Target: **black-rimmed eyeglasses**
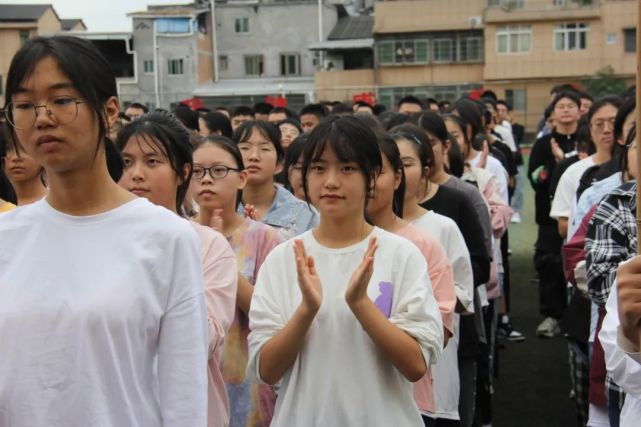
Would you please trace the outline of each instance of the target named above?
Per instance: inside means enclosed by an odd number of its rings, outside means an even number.
[[[204,178],[207,172],[212,179],[221,179],[226,177],[230,171],[240,172],[240,169],[236,168],[230,168],[226,166],[222,165],[215,165],[207,168],[200,166],[194,166],[192,173],[192,180],[200,180]]]

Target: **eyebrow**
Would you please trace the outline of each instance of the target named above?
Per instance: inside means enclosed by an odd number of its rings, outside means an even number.
[[[74,88],[74,86],[71,82],[67,81],[63,82],[59,82],[49,86],[48,89],[49,91],[56,90],[72,88]],[[28,93],[32,92],[31,90],[23,86],[19,86],[15,92],[13,93],[15,94]]]

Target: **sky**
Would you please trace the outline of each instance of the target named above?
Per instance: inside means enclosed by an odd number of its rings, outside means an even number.
[[[148,4],[182,4],[189,3],[189,0],[0,0],[0,4],[52,4],[58,15],[61,19],[82,18],[89,31],[96,32],[131,31],[131,19],[125,14],[136,11],[145,10]]]

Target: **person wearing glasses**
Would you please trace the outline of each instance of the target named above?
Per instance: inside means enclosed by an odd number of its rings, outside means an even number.
[[[281,239],[273,228],[261,222],[253,220],[237,213],[236,209],[241,199],[241,192],[247,182],[247,175],[240,150],[231,140],[222,136],[211,136],[194,145],[194,165],[191,184],[191,191],[199,208],[199,223],[217,228],[227,238],[237,257],[238,283],[234,320],[224,344],[222,370],[230,402],[230,426],[269,426],[274,411],[276,396],[273,387],[250,382],[245,378],[248,356],[247,339],[249,332],[249,308],[256,278],[263,262],[272,249],[280,243]]]
[[[133,193],[182,216],[182,206],[192,177],[200,175],[199,169],[193,167],[190,133],[174,115],[161,112],[144,114],[128,125],[119,133],[116,144],[122,154],[124,162],[124,172],[119,184]],[[229,244],[221,234],[208,227],[190,221],[200,241],[209,332],[208,409],[208,427],[226,427],[229,422],[229,404],[221,371],[221,361],[223,353],[223,342],[233,320],[237,289],[236,258]]]
[[[19,151],[26,152],[45,169],[49,186],[46,198],[0,216],[0,340],[3,349],[0,375],[0,426],[27,426],[205,426],[207,413],[207,357],[208,343],[203,278],[198,239],[188,221],[125,190],[110,177],[106,159],[109,127],[116,121],[120,109],[115,78],[110,65],[91,41],[65,36],[30,38],[14,56],[7,77],[4,109]]]
[[[241,214],[245,209],[245,205],[251,205],[254,211],[256,219],[277,229],[280,236],[284,240],[298,235],[316,226],[319,221],[318,212],[309,204],[296,198],[283,187],[275,184],[275,175],[280,173],[283,168],[284,152],[281,143],[281,132],[277,127],[268,122],[262,121],[249,121],[239,126],[234,132],[233,140],[241,152],[247,175],[247,181],[242,194],[242,202],[237,211]]]

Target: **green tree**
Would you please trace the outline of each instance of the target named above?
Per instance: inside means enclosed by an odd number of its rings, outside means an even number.
[[[595,75],[590,78],[583,81],[584,86],[587,92],[596,98],[602,97],[608,95],[615,95],[625,91],[626,87],[625,81],[615,75],[613,67],[609,65],[597,71]]]

